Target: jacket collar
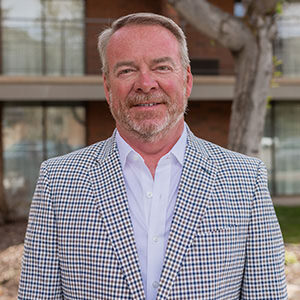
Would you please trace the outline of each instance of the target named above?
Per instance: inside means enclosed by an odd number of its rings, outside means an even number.
[[[205,146],[204,141],[195,137],[189,129],[188,131],[188,138],[183,169],[180,181],[178,194],[175,207],[167,248],[166,250],[164,264],[160,280],[160,284],[157,299],[167,299],[171,289],[172,285],[175,280],[184,259],[186,253],[194,239],[197,233],[198,225],[202,220],[210,201],[210,196],[214,185],[217,172],[217,168],[210,156]]]
[[[133,299],[145,299],[141,275],[138,260],[138,256],[134,238],[133,228],[130,217],[125,185],[123,177],[121,165],[115,139],[115,131],[113,135],[110,139],[105,141],[102,149],[99,154],[95,164],[91,169],[90,174],[91,182],[94,189],[96,205],[100,212],[103,221],[107,230],[108,236],[115,251],[118,260],[122,269]]]

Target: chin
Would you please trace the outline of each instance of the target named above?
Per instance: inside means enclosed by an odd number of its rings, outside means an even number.
[[[155,142],[167,135],[170,129],[172,129],[178,122],[181,118],[181,116],[178,116],[178,118],[174,120],[170,120],[168,117],[164,120],[162,120],[158,122],[153,122],[153,120],[146,121],[140,122],[135,122],[132,127],[131,125],[131,130],[130,130],[137,138],[141,139],[146,142]]]

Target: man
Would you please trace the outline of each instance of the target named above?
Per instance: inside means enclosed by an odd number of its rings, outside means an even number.
[[[192,87],[192,80],[185,38],[181,29],[170,19],[158,15],[141,13],[126,16],[115,21],[110,29],[105,30],[99,37],[99,49],[102,60],[105,93],[117,127],[112,137],[107,140],[62,157],[49,160],[43,163],[32,205],[26,239],[18,299],[231,299],[287,299],[284,272],[284,251],[281,234],[267,188],[265,168],[259,160],[228,151],[194,136],[184,122],[184,113]]]

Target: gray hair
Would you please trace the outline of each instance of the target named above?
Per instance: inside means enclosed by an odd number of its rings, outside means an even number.
[[[106,52],[107,46],[111,37],[116,31],[125,26],[134,24],[139,25],[159,25],[169,30],[176,38],[179,44],[180,48],[180,53],[182,65],[185,70],[188,67],[190,62],[188,54],[188,50],[185,35],[181,28],[171,19],[163,16],[151,13],[136,13],[121,17],[113,22],[110,28],[105,29],[99,36],[98,41],[98,49],[100,56],[102,64],[102,72],[107,75],[108,73],[108,67],[106,57]]]

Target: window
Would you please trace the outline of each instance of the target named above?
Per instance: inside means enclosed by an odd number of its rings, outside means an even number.
[[[28,0],[24,1],[14,0],[1,0],[2,24],[2,73],[14,75],[22,74],[43,75],[72,75],[83,74],[84,70],[84,4],[84,0]]]
[[[278,23],[278,36],[275,42],[275,55],[278,59],[282,60],[282,65],[280,65],[280,71],[286,76],[299,76],[300,72],[300,60],[299,56],[300,46],[300,3],[286,3],[283,9],[283,13],[279,16]]]
[[[217,59],[191,59],[191,68],[192,74],[197,75],[219,75],[219,60]]]
[[[262,140],[262,159],[267,165],[269,172],[269,177],[271,185],[270,189],[274,195],[300,195],[300,103],[276,102],[269,108],[266,121],[265,134]]]
[[[240,17],[240,18],[244,17],[245,13],[245,9],[243,3],[242,4],[241,0],[235,0],[234,3],[234,14],[236,17]]]
[[[45,104],[41,105],[7,105],[3,107],[2,125],[3,135],[3,159],[4,171],[3,169],[5,199],[10,211],[14,217],[23,217],[27,216],[39,171],[40,165],[43,160],[70,152],[77,149],[84,147],[86,143],[85,122],[85,109],[83,105],[49,105]]]

